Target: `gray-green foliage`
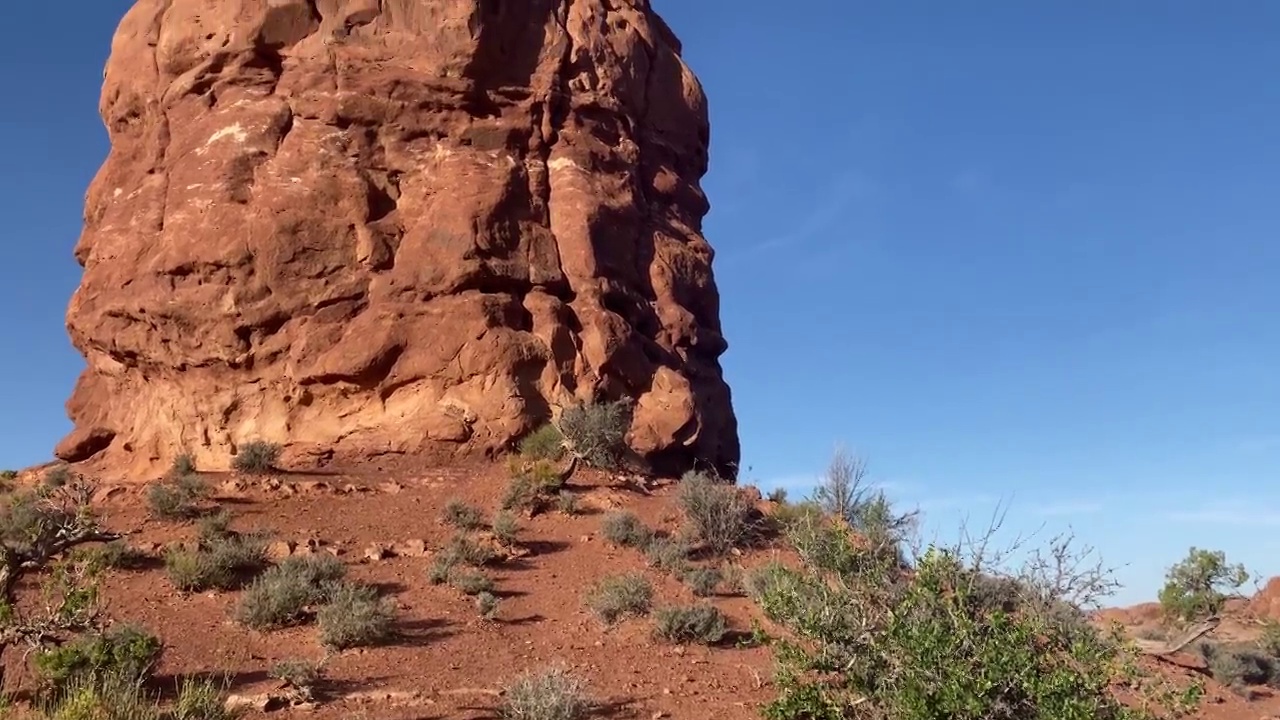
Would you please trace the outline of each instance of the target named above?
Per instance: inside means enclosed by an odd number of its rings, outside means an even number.
[[[562,413],[559,422],[559,430],[567,441],[570,450],[590,466],[602,469],[613,469],[617,467],[625,449],[625,437],[631,421],[631,405],[625,398],[614,402],[599,402],[579,404],[565,409]]]

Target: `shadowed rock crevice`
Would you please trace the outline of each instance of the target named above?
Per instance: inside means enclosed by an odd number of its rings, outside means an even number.
[[[117,28],[100,106],[113,146],[89,190],[77,256],[86,270],[66,315],[69,333],[88,364],[67,406],[76,428],[56,452],[130,477],[159,469],[186,450],[206,469],[224,468],[235,446],[256,438],[284,444],[286,465],[326,458],[342,464],[397,453],[437,459],[493,455],[573,402],[628,396],[636,402],[628,442],[653,467],[675,472],[699,460],[729,472],[739,457],[736,422],[718,359],[725,349],[709,246],[701,235],[708,134],[705,98],[670,32],[641,0],[442,0],[283,0],[273,3],[212,5],[198,0],[139,0]]]

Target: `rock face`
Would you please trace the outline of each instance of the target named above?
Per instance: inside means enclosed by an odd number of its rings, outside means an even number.
[[[67,313],[68,330],[88,364],[67,406],[76,429],[56,449],[59,457],[128,473],[150,472],[188,450],[205,469],[225,468],[238,445],[254,438],[283,443],[291,466],[403,454],[449,458],[493,454],[577,399],[635,399],[629,442],[656,470],[677,470],[697,459],[728,470],[739,458],[736,422],[718,358],[725,351],[710,247],[699,232],[708,203],[698,184],[707,167],[708,123],[703,89],[680,57],[680,43],[643,0],[138,0],[116,30],[99,106],[111,138],[111,153],[87,192],[84,232],[74,252],[85,272]]]

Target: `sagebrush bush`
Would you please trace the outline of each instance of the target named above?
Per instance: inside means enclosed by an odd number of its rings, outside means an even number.
[[[1211,674],[1214,679],[1238,692],[1245,690],[1248,686],[1275,685],[1280,678],[1280,669],[1275,658],[1268,656],[1256,648],[1243,643],[1219,644],[1204,642],[1197,647],[1205,661]]]
[[[724,614],[713,605],[703,603],[690,606],[661,608],[655,612],[655,633],[661,638],[674,643],[697,643],[712,645],[721,641],[728,632],[728,621]]]
[[[286,627],[304,622],[308,608],[324,599],[335,583],[345,575],[345,565],[335,557],[327,555],[288,557],[284,562],[265,571],[250,584],[241,597],[235,613],[235,619],[246,626],[260,630]]]
[[[504,511],[497,514],[494,519],[491,528],[494,538],[505,546],[512,547],[517,544],[520,527],[516,517],[510,512]]]
[[[666,573],[677,576],[681,575],[689,568],[688,557],[691,551],[690,546],[683,540],[676,538],[657,538],[649,542],[645,550],[646,559],[651,566]]]
[[[321,643],[325,646],[337,650],[376,645],[390,638],[394,633],[395,609],[388,601],[378,596],[376,588],[344,582],[339,584],[330,591],[326,602],[317,613]]]
[[[505,690],[499,714],[505,720],[585,720],[591,711],[591,704],[585,694],[585,683],[560,664],[543,671],[529,671],[518,676]]]
[[[80,636],[63,645],[39,651],[34,656],[35,665],[42,676],[59,693],[78,680],[86,680],[111,675],[125,681],[137,683],[147,678],[161,655],[163,647],[159,639],[141,627],[129,624],[114,625],[100,634]]]
[[[495,618],[500,605],[500,600],[496,595],[488,591],[481,591],[475,595],[475,604],[478,612],[483,619],[487,620],[491,620]]]
[[[231,534],[200,543],[195,549],[172,546],[165,551],[164,560],[167,573],[176,588],[183,591],[199,591],[213,589],[231,590],[239,587],[243,582],[266,566],[265,541],[260,536]]]
[[[682,578],[684,582],[697,597],[708,597],[714,595],[723,578],[723,572],[717,568],[703,567],[693,567],[683,573]]]
[[[586,598],[586,604],[595,613],[598,618],[607,624],[613,624],[626,616],[642,616],[649,613],[654,592],[652,585],[643,575],[633,574],[606,576],[589,588]]]
[[[178,694],[169,713],[171,720],[234,720],[237,712],[227,707],[225,695],[226,683],[221,684],[215,683],[213,679],[183,678],[178,686]],[[120,718],[120,720],[134,720],[131,718]]]
[[[269,676],[283,683],[295,699],[302,702],[308,702],[315,699],[316,690],[324,680],[324,670],[321,664],[301,659],[288,659],[275,664],[270,671]]]
[[[618,546],[645,549],[654,540],[654,531],[649,528],[633,513],[629,511],[613,511],[605,515],[602,524],[602,534],[608,542]]]
[[[38,713],[33,713],[30,717],[48,720],[178,720],[170,714],[163,711],[158,699],[146,690],[144,685],[135,679],[110,673],[93,676],[79,676],[69,681],[63,689],[44,698]],[[222,716],[214,716],[209,720],[222,720]],[[182,720],[197,720],[194,718],[182,718]]]
[[[471,571],[467,572],[453,572],[448,579],[452,586],[467,595],[476,595],[486,592],[492,592],[494,585],[493,579],[481,572]]]
[[[476,567],[482,567],[495,561],[498,556],[494,549],[477,541],[473,538],[464,534],[457,534],[451,538],[448,545],[438,554],[437,558],[452,565],[459,563]]]
[[[483,513],[480,509],[458,500],[452,500],[446,505],[443,516],[445,523],[463,530],[474,530],[484,526],[485,522]]]
[[[600,469],[609,470],[617,468],[625,450],[625,437],[631,421],[631,407],[629,401],[624,399],[612,402],[586,403],[566,408],[560,416],[559,430],[567,441],[571,451],[587,464]]]
[[[128,570],[143,568],[148,560],[148,556],[140,550],[129,545],[124,540],[117,540],[98,546],[81,554],[92,563],[105,568]]]
[[[264,441],[250,441],[239,447],[232,461],[232,468],[238,471],[253,474],[266,474],[276,470],[276,466],[282,451],[282,446],[278,444]]]
[[[171,520],[192,518],[200,513],[200,503],[209,495],[209,489],[205,481],[198,476],[190,474],[185,474],[167,478],[149,486],[147,495],[149,507],[153,515],[158,518]]]
[[[563,455],[564,449],[564,439],[559,430],[553,425],[548,424],[542,426],[524,437],[519,443],[518,448],[520,455],[530,460],[542,460],[559,461]]]
[[[183,453],[175,457],[169,472],[170,477],[175,478],[183,477],[192,475],[196,473],[197,469],[194,456],[189,453]]]
[[[709,550],[722,554],[754,538],[759,530],[753,518],[754,507],[744,494],[732,485],[716,481],[704,474],[697,472],[688,472],[680,479],[677,500],[696,535]]]
[[[579,496],[573,492],[562,490],[557,497],[557,508],[562,514],[569,515],[577,515],[580,511]]]
[[[513,475],[501,503],[503,510],[523,510],[533,513],[540,512],[551,505],[563,487],[566,478],[552,462],[547,460],[537,460],[530,462],[516,462],[513,467]]]

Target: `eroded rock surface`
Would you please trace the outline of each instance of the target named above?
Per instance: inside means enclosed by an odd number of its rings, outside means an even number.
[[[76,428],[57,448],[59,457],[133,473],[151,472],[185,449],[206,469],[225,468],[236,446],[254,438],[285,443],[287,463],[297,466],[394,454],[490,455],[576,399],[634,397],[630,445],[661,470],[700,459],[725,469],[739,459],[736,423],[718,359],[725,349],[710,248],[699,231],[708,203],[698,184],[707,167],[708,126],[704,91],[679,55],[679,42],[643,0],[139,0],[116,30],[99,108],[111,137],[111,153],[89,189],[77,257],[86,270],[66,316],[70,335],[89,363],[67,406]]]

